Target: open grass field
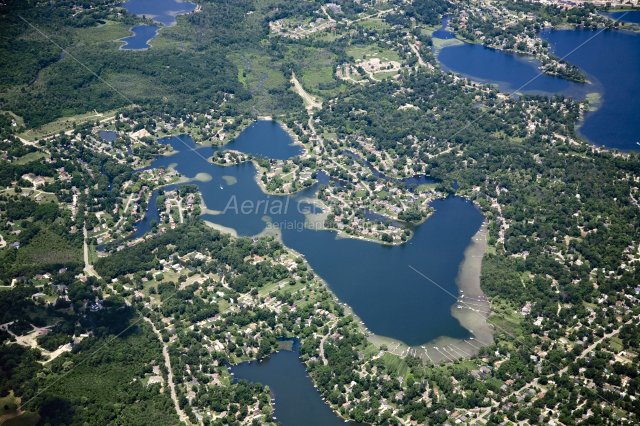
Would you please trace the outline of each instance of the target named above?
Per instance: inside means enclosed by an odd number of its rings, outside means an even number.
[[[74,35],[74,43],[95,43],[107,41],[113,41],[116,48],[120,46],[123,43],[117,42],[118,39],[131,36],[130,26],[125,25],[125,24],[107,20],[105,24],[94,27],[81,28],[76,31]]]
[[[16,411],[17,407],[13,394],[13,392],[11,392],[8,396],[1,398],[0,399],[0,416],[13,413]]]
[[[466,368],[470,371],[479,369],[479,366],[475,364],[475,362],[469,359],[464,359],[462,360],[461,360],[459,365],[460,365]]]
[[[388,49],[384,49],[374,45],[367,45],[365,46],[351,46],[346,49],[347,54],[353,57],[357,62],[367,60],[373,58],[377,58],[384,62],[393,61],[401,62],[399,55],[395,51]]]
[[[385,353],[381,358],[384,362],[388,370],[399,376],[406,377],[410,370],[404,359],[398,356],[389,353]]]
[[[30,129],[18,135],[20,137],[29,141],[35,141],[50,136],[73,130],[73,123],[75,122],[79,124],[92,120],[93,121],[101,121],[115,116],[116,110],[103,113],[98,113],[94,111],[84,114],[60,118],[57,120],[35,129]]]
[[[618,352],[622,351],[624,348],[623,344],[621,339],[616,335],[616,336],[611,337],[610,342],[611,348]]]
[[[371,18],[360,21],[355,24],[366,29],[385,30],[391,29],[391,25],[383,21],[381,18],[375,17],[376,18]]]
[[[268,91],[277,87],[285,83],[285,79],[284,75],[280,70],[280,62],[272,59],[267,55],[256,52],[242,52],[251,64],[251,72],[247,72],[246,81],[251,84],[255,88],[259,82],[263,77],[263,73],[267,74],[268,78],[263,81],[262,87]],[[231,55],[234,63],[238,66],[239,70],[247,70],[246,62],[239,53]]]
[[[330,66],[321,66],[321,67],[305,70],[302,80],[303,87],[317,87],[321,83],[330,83],[334,81],[332,69]]]
[[[504,329],[509,331],[509,333],[515,334],[519,336],[523,336],[523,331],[520,326],[522,322],[522,316],[518,314],[512,313],[504,313],[496,314],[494,313],[489,317],[488,322],[493,323],[498,330]]]
[[[40,415],[33,413],[23,413],[21,416],[15,417],[4,422],[2,426],[35,426],[40,419]]]
[[[363,355],[365,355],[365,358],[371,357],[379,353],[380,349],[374,345],[372,344],[368,344],[364,350]]]
[[[299,290],[305,286],[298,282],[293,286],[287,283],[281,290],[279,287],[279,282],[272,282],[258,289],[259,297],[266,297],[273,293],[277,291],[288,291],[292,293]]]
[[[382,72],[373,74],[373,76],[375,79],[382,80],[388,78],[392,78],[399,74],[398,73],[397,71],[390,71],[388,72]]]
[[[65,240],[53,232],[45,231],[35,236],[27,246],[18,250],[17,263],[25,265],[34,264],[41,264],[62,263],[72,261],[82,262],[83,258],[82,249],[78,249],[73,247]]]
[[[16,164],[26,164],[32,161],[38,160],[46,157],[46,154],[41,152],[31,152],[33,153],[28,153],[20,158],[13,163]]]

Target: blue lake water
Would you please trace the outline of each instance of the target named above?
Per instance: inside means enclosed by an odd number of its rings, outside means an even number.
[[[617,12],[602,12],[599,13],[610,18],[624,22],[628,22],[633,23],[640,24],[640,11],[619,11]]]
[[[579,123],[578,134],[595,145],[628,150],[640,150],[640,123],[635,117],[640,109],[640,80],[637,76],[637,71],[640,67],[640,35],[629,31],[547,30],[541,33],[541,37],[549,42],[551,52],[560,57],[565,57],[587,74],[588,83],[577,83],[541,74],[539,68],[540,62],[528,56],[487,48],[479,44],[465,44],[442,48],[438,54],[438,61],[443,69],[453,71],[478,82],[497,84],[502,92],[518,92],[551,96],[555,93],[571,96],[575,99],[586,99],[588,94],[600,94],[600,101],[591,104],[598,110],[586,113],[583,122]]]
[[[587,113],[584,121],[578,129],[580,135],[597,145],[626,150],[640,150],[640,122],[637,117],[640,106],[640,78],[637,73],[640,68],[640,34],[623,31],[603,31],[596,36],[596,32],[581,30],[567,30],[563,31],[545,31],[542,35],[549,43],[554,54],[562,57],[583,43],[588,42],[583,47],[572,53],[567,59],[586,72],[589,80],[597,79],[602,87],[602,103],[596,111]]]
[[[130,0],[120,5],[130,12],[140,16],[144,16],[162,24],[166,26],[172,26],[177,23],[176,16],[194,11],[197,8],[195,4],[187,1],[175,0]]]
[[[441,24],[442,24],[440,28],[432,33],[432,37],[440,39],[450,39],[455,37],[454,33],[451,31],[447,30],[448,25],[451,18],[449,15],[442,17]]]
[[[586,94],[595,91],[586,84],[576,83],[555,77],[540,74],[540,61],[525,55],[493,49],[477,44],[464,43],[460,45],[446,47],[441,49],[437,58],[443,70],[458,73],[474,81],[498,85],[501,92],[549,95],[557,93],[585,100]]]
[[[186,177],[194,177],[199,173],[208,173],[212,179],[206,182],[194,181],[199,187],[207,208],[221,213],[201,215],[203,219],[235,230],[241,236],[255,235],[263,231],[269,222],[281,229],[284,244],[303,254],[316,272],[327,281],[332,291],[344,302],[351,306],[373,333],[402,341],[409,345],[420,345],[444,335],[454,338],[467,338],[471,335],[450,312],[455,299],[410,269],[409,265],[418,269],[452,294],[457,295],[458,291],[455,281],[466,248],[483,222],[483,217],[473,204],[459,197],[432,202],[435,212],[426,222],[414,228],[414,236],[407,245],[389,246],[353,239],[336,238],[336,233],[305,228],[305,212],[320,211],[308,202],[316,199],[317,184],[293,196],[266,195],[256,183],[256,167],[250,163],[223,167],[207,162],[212,150],[209,146],[198,147],[188,135],[160,140],[171,145],[176,152],[172,155],[155,159],[150,167],[174,165],[176,170]],[[264,127],[265,131],[271,129],[279,136],[267,135],[264,140],[272,140],[259,151],[271,158],[289,158],[291,139],[284,131],[280,132],[271,127]],[[260,125],[247,130],[259,141],[240,136],[236,142],[228,147],[244,152],[244,144],[255,151],[265,133],[255,131]],[[235,180],[233,186],[226,183]]]
[[[156,26],[140,25],[132,28],[133,36],[121,39],[119,40],[126,43],[120,49],[127,50],[140,50],[147,49],[151,47],[148,43],[151,39],[155,38],[160,27]]]
[[[239,150],[247,154],[258,155],[274,159],[288,159],[299,155],[303,152],[302,145],[294,145],[287,132],[283,129],[281,125],[274,121],[264,120],[254,122],[250,125],[235,139],[221,148],[223,150],[229,149],[234,150]],[[291,143],[278,143],[284,140],[291,140]]]
[[[103,140],[109,142],[116,140],[118,136],[118,133],[114,131],[108,130],[102,130],[98,131],[98,133]]]
[[[332,426],[345,425],[345,421],[341,419],[332,411],[331,407],[323,402],[319,393],[313,385],[311,378],[307,375],[305,366],[299,359],[299,341],[295,339],[292,351],[282,350],[271,355],[261,362],[255,361],[242,363],[231,368],[236,379],[268,385],[275,398],[274,422],[280,422],[285,426]],[[355,422],[350,422],[351,426],[362,425]]]
[[[141,237],[143,237],[146,233],[151,231],[151,222],[155,220],[159,225],[159,213],[156,203],[158,193],[154,192],[150,198],[147,209],[145,213],[145,217],[140,221],[135,224],[136,230],[131,238],[134,239]],[[176,188],[175,186],[165,187],[165,190],[170,191]]]

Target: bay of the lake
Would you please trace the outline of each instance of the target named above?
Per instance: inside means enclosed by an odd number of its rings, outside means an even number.
[[[299,341],[295,339],[292,351],[282,350],[269,356],[262,361],[250,361],[230,367],[236,379],[269,386],[270,391],[275,399],[274,422],[281,422],[283,426],[332,426],[345,425],[345,421],[337,416],[333,411],[330,406],[324,403],[319,392],[314,386],[311,378],[307,375],[305,366],[299,359]],[[351,426],[364,425],[354,422],[350,422]]]
[[[155,38],[160,27],[156,26],[140,25],[131,29],[134,35],[132,36],[121,39],[119,40],[126,43],[120,49],[127,50],[142,50],[147,49],[151,47],[148,43],[151,39]]]

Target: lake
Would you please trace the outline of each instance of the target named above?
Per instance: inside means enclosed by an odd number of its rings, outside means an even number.
[[[407,244],[395,246],[387,246],[367,241],[337,237],[335,232],[317,230],[324,220],[314,218],[313,213],[320,213],[322,209],[312,204],[316,198],[318,184],[292,196],[266,195],[256,181],[256,167],[250,162],[224,167],[207,161],[218,148],[197,145],[187,134],[158,140],[172,146],[175,152],[169,156],[156,157],[150,167],[172,167],[199,186],[205,206],[201,218],[240,236],[258,235],[267,229],[280,235],[284,244],[304,255],[314,270],[325,280],[341,302],[346,303],[374,334],[415,347],[437,339],[441,336],[448,336],[463,344],[461,340],[472,335],[451,312],[459,293],[456,281],[467,248],[483,223],[483,216],[471,202],[459,197],[433,201],[435,212],[425,223],[414,227],[414,236]],[[232,143],[224,147],[266,156],[275,159],[286,159],[299,152],[300,146],[291,145],[292,139],[276,122],[260,121],[251,126]],[[416,273],[409,265],[419,270],[445,289],[449,294]],[[244,214],[240,208],[244,202],[261,206]],[[328,177],[319,172],[319,179],[328,183]],[[476,322],[484,323],[484,317],[477,315]]]
[[[539,73],[540,62],[529,56],[487,48],[479,44],[462,43],[437,50],[437,59],[443,69],[453,71],[478,82],[496,84],[502,92],[518,91],[523,93],[547,95],[558,93],[578,99],[589,99],[593,110],[587,113],[578,128],[579,135],[596,145],[627,150],[640,148],[637,144],[640,139],[640,123],[634,117],[640,108],[640,79],[632,78],[640,66],[640,35],[628,31],[546,30],[541,33],[541,37],[549,42],[552,53],[561,58],[570,53],[566,59],[577,66],[587,74],[588,83],[576,83]],[[448,31],[439,30],[433,33],[436,38],[437,34]]]
[[[144,16],[156,22],[161,23],[166,26],[172,26],[177,23],[176,16],[183,14],[192,12],[197,9],[195,4],[187,1],[175,0],[130,0],[120,5],[130,12],[140,16]]]
[[[600,12],[600,14],[608,17],[615,20],[619,20],[623,22],[628,22],[638,24],[640,24],[640,11],[618,11],[616,12]]]
[[[320,394],[314,386],[311,379],[307,374],[305,365],[299,360],[299,341],[295,339],[292,351],[282,350],[267,357],[262,362],[256,361],[247,362],[230,367],[236,379],[268,385],[275,399],[274,422],[280,422],[285,426],[342,426],[346,423],[333,412],[330,406],[324,403]],[[364,425],[354,422],[350,422],[350,426]]]
[[[640,150],[640,122],[637,118],[637,114],[640,109],[640,80],[637,76],[637,71],[640,67],[640,34],[623,31],[604,31],[596,36],[594,31],[582,30],[566,30],[564,31],[544,31],[542,37],[549,42],[553,54],[562,57],[583,43],[589,42],[566,58],[586,72],[589,80],[597,80],[602,87],[601,104],[597,106],[597,110],[588,112],[578,129],[578,134],[597,145],[626,150]]]
[[[118,135],[118,133],[114,131],[110,130],[101,130],[97,132],[103,140],[109,142],[111,142],[117,139]]]
[[[123,50],[142,50],[147,49],[151,47],[148,43],[151,39],[155,38],[160,27],[156,26],[140,25],[131,29],[134,35],[130,37],[119,39],[126,43],[120,48]]]

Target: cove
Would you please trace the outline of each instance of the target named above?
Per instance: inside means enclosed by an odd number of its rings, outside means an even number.
[[[200,188],[205,206],[201,218],[216,226],[240,236],[253,236],[266,231],[280,236],[284,244],[304,255],[315,272],[324,279],[337,297],[352,308],[373,334],[412,346],[418,346],[445,336],[454,339],[467,339],[471,334],[452,313],[459,291],[456,281],[464,254],[483,222],[483,216],[471,202],[457,196],[431,203],[436,212],[421,225],[415,226],[413,238],[405,245],[387,246],[362,240],[339,238],[335,232],[320,230],[324,219],[313,215],[323,211],[317,204],[317,184],[295,195],[278,196],[265,194],[256,181],[256,167],[250,162],[224,167],[207,161],[218,148],[198,147],[188,135],[158,140],[173,146],[173,155],[157,157],[150,167],[172,167],[186,178],[195,178],[199,173],[208,175],[207,179],[190,180]],[[246,131],[253,137],[242,135],[231,146],[240,151],[258,146],[262,154],[271,158],[289,158],[292,140],[286,132],[269,144],[261,144],[260,134],[254,130],[257,126]],[[244,212],[240,207],[245,202],[261,206]],[[411,269],[409,264],[436,282],[438,287]],[[484,316],[477,315],[478,328],[484,323]],[[319,173],[321,180],[328,181],[326,175]],[[227,181],[236,181],[232,186]]]
[[[544,31],[541,36],[548,41],[554,54],[561,57],[567,54],[585,42],[583,47],[573,52],[567,59],[586,72],[589,80],[594,76],[603,86],[601,104],[596,106],[597,110],[586,113],[583,121],[578,128],[578,134],[596,145],[625,150],[640,150],[640,123],[637,119],[637,113],[640,109],[640,79],[634,77],[640,67],[640,34],[627,31],[612,31],[564,30],[562,31]]]
[[[126,43],[120,48],[123,50],[142,50],[147,49],[151,47],[148,43],[151,39],[155,38],[160,27],[144,25],[140,25],[132,28],[133,36],[121,39],[119,40]]]
[[[295,145],[288,134],[277,121],[260,120],[252,123],[235,138],[234,140],[220,148],[220,150],[238,150],[246,154],[267,157],[271,159],[288,159],[299,155],[303,152],[302,145]]]
[[[458,44],[444,47],[437,52],[437,59],[443,71],[451,71],[471,80],[487,84],[497,85],[501,92],[515,93],[514,92],[549,96],[556,93],[571,96],[577,99],[585,99],[588,93],[595,91],[591,85],[572,82],[540,73],[541,62],[527,55],[493,49],[479,44],[462,42]],[[445,30],[446,26],[443,18],[443,28],[433,33],[433,38],[452,38],[453,32]]]
[[[176,16],[192,12],[197,9],[195,4],[187,1],[177,0],[130,0],[121,4],[126,10],[139,16],[144,16],[162,24],[166,26],[172,26],[177,23]]]
[[[323,402],[319,393],[314,387],[311,379],[307,374],[304,364],[298,359],[300,342],[296,338],[294,342],[292,351],[282,350],[267,357],[262,362],[256,361],[247,362],[233,366],[231,369],[236,379],[269,386],[271,392],[275,399],[274,422],[280,422],[285,426],[332,426],[345,425],[345,421],[338,417],[329,406]],[[364,426],[362,423],[350,422],[351,426]]]

